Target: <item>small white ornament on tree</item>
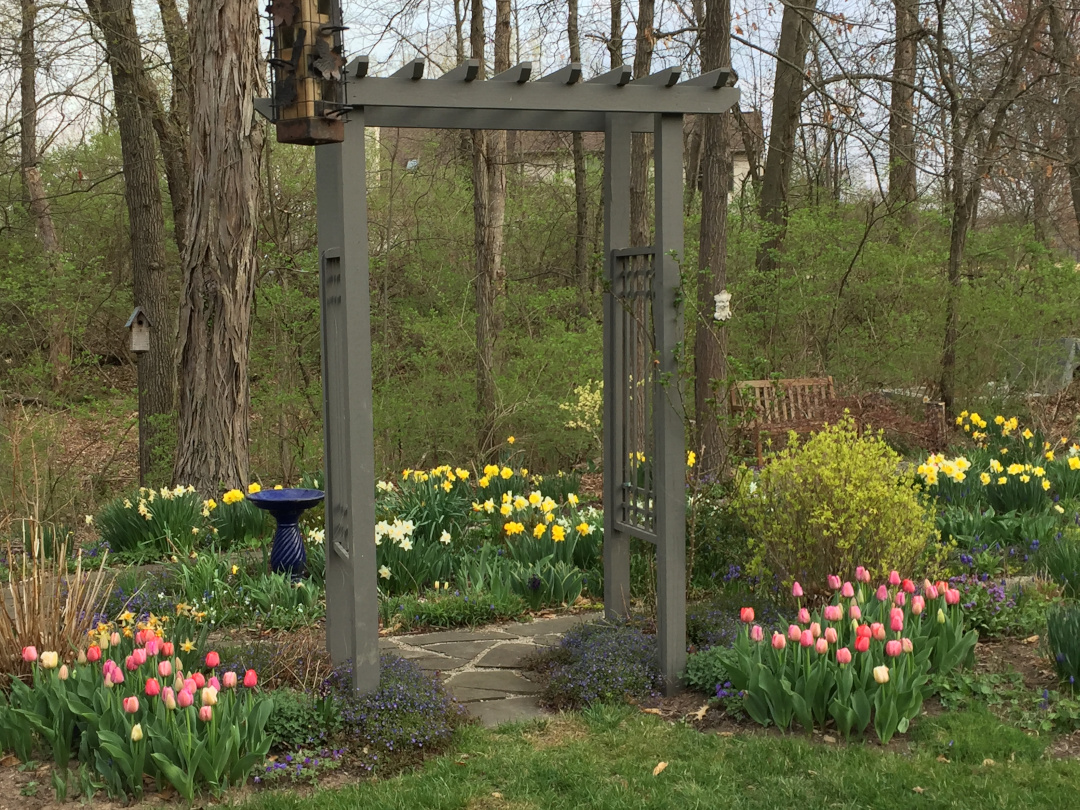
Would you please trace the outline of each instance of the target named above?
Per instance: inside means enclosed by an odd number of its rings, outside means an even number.
[[[723,290],[714,296],[715,309],[713,319],[719,321],[727,321],[732,317],[731,304],[731,293],[725,290]]]

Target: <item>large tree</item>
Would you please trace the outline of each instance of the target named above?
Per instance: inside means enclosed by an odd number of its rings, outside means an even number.
[[[894,0],[896,45],[895,43],[889,119],[889,202],[905,221],[911,222],[914,214],[914,204],[917,198],[915,140],[915,94],[917,37],[919,28],[917,0]]]
[[[86,0],[92,21],[102,33],[112,80],[116,115],[120,137],[131,246],[134,304],[144,309],[152,324],[149,351],[140,353],[137,362],[139,398],[140,482],[162,484],[170,477],[174,435],[170,429],[174,411],[175,381],[175,329],[166,270],[164,216],[156,161],[157,155],[151,110],[157,97],[144,68],[139,35],[131,0]]]
[[[251,328],[251,311],[257,267],[256,247],[260,165],[263,131],[254,118],[252,102],[264,85],[259,54],[259,4],[254,0],[193,0],[190,7],[191,58],[190,175],[190,205],[182,263],[184,276],[179,315],[179,417],[174,479],[210,493],[220,486],[240,486],[249,480],[248,438],[250,407],[248,368]]]

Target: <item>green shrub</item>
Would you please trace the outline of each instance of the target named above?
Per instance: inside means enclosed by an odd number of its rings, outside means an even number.
[[[1048,639],[1059,677],[1074,687],[1080,675],[1080,605],[1072,604],[1064,604],[1056,607],[1050,611],[1047,617]]]
[[[1040,561],[1048,579],[1056,585],[1060,586],[1065,597],[1076,598],[1080,593],[1080,542],[1075,531],[1067,531],[1057,538],[1040,546]]]
[[[412,630],[432,627],[445,628],[481,625],[503,620],[519,619],[525,612],[525,604],[520,597],[508,592],[495,594],[474,590],[433,595],[429,594],[420,596],[407,594],[396,597],[385,597],[380,600],[380,616],[384,627],[396,627],[400,630]]]
[[[824,582],[828,574],[850,575],[859,564],[880,577],[892,569],[910,570],[923,553],[929,539],[937,536],[933,514],[925,507],[911,470],[902,470],[901,459],[886,443],[880,434],[860,434],[851,416],[814,434],[804,445],[793,435],[788,446],[767,464],[755,481],[748,476],[735,497],[735,507],[743,512],[750,531],[755,573],[776,575],[785,581]]]
[[[273,746],[276,750],[288,751],[318,742],[340,728],[340,718],[328,709],[328,700],[289,688],[274,689],[274,705],[265,729],[273,738]]]

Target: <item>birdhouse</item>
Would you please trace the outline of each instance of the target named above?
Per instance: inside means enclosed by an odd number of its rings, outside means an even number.
[[[130,351],[137,353],[149,352],[150,348],[150,333],[152,325],[148,317],[141,307],[136,306],[125,325],[130,333]]]
[[[271,94],[271,118],[276,123],[278,142],[310,145],[343,142],[346,107],[345,90],[345,63],[342,33],[347,29],[342,24],[340,0],[270,0],[267,10],[270,20],[271,57],[269,63],[272,69]]]

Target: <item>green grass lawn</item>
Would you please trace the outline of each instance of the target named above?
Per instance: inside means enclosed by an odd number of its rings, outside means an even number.
[[[470,727],[462,732],[456,751],[394,778],[303,796],[286,791],[266,791],[245,804],[246,810],[288,810],[312,807],[328,810],[340,808],[447,808],[524,810],[650,808],[869,808],[890,810],[908,808],[1080,808],[1080,763],[1045,758],[1046,738],[1033,738],[982,711],[957,712],[920,720],[911,743],[886,752],[874,744],[830,745],[793,735],[749,733],[723,737],[668,723],[628,708],[601,707],[536,723],[509,726],[493,731]],[[652,773],[660,761],[668,764],[657,776]]]

